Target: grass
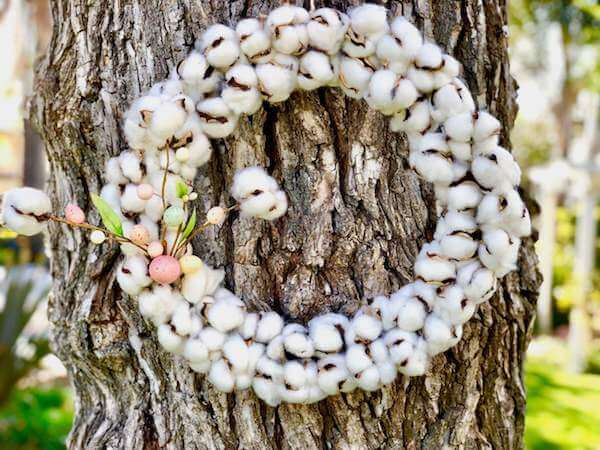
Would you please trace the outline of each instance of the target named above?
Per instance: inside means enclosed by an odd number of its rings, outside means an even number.
[[[528,396],[526,423],[526,445],[529,450],[600,450],[600,375],[576,375],[564,372],[556,367],[537,359],[531,359],[527,364],[525,376]]]

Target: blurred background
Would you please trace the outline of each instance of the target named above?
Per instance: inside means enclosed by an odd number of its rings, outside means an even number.
[[[600,204],[600,6],[596,0],[509,0],[512,72],[519,85],[519,114],[512,134],[513,150],[523,169],[523,183],[542,208],[532,212],[539,232],[538,250],[544,281],[540,295],[533,341],[529,347],[525,375],[528,398],[526,430],[526,441],[528,449],[600,449],[600,250]],[[8,231],[0,229],[0,407],[0,449],[62,449],[72,420],[73,405],[64,367],[49,351],[47,338],[49,330],[45,314],[46,297],[51,283],[41,240],[17,238]],[[0,0],[0,82],[0,192],[17,185],[43,186],[46,171],[42,143],[27,121],[26,100],[32,93],[33,67],[47,45],[51,32],[51,20],[46,0]]]

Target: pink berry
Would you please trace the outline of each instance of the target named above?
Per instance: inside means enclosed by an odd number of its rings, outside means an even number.
[[[78,205],[74,204],[68,204],[65,208],[65,218],[69,221],[77,224],[81,224],[85,222],[85,215],[82,209]]]
[[[143,225],[138,224],[131,228],[128,234],[129,239],[135,243],[143,246],[149,243],[150,239],[150,235],[148,229]]]
[[[181,268],[179,262],[175,257],[168,255],[162,255],[153,259],[149,267],[149,272],[151,279],[160,284],[169,284],[174,282],[181,276]]]
[[[151,258],[155,258],[163,254],[164,249],[161,243],[157,241],[152,241],[148,246],[147,251],[149,255]]]
[[[137,194],[140,199],[145,200],[149,200],[154,194],[154,189],[152,185],[148,184],[140,184],[137,188]]]

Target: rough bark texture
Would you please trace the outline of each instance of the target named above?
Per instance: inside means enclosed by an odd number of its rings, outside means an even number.
[[[352,449],[522,448],[525,396],[521,373],[539,282],[531,240],[525,241],[519,263],[520,271],[505,278],[498,295],[471,320],[458,347],[436,358],[428,377],[399,380],[381,391],[338,396],[315,405],[268,407],[248,392],[224,396],[158,347],[151,328],[142,321],[136,307],[114,284],[115,249],[93,247],[80,232],[53,225],[49,237],[55,283],[49,313],[53,326],[53,346],[67,367],[76,393],[76,418],[69,442],[70,448],[327,448]],[[332,89],[293,96],[291,101],[264,110],[243,121],[232,139],[216,143],[216,155],[197,180],[200,208],[229,201],[226,190],[236,169],[250,164],[264,164],[280,180],[292,203],[288,215],[273,224],[232,217],[226,224],[195,244],[209,262],[227,267],[227,284],[254,309],[274,309],[302,322],[324,311],[352,312],[371,295],[390,292],[410,280],[412,263],[421,244],[431,237],[435,224],[433,190],[408,168],[406,139],[389,133],[385,118]],[[265,13],[280,2],[265,0],[117,0],[113,1],[51,0],[55,29],[48,55],[39,68],[31,112],[45,139],[51,168],[50,188],[56,208],[72,200],[88,206],[89,193],[101,189],[104,160],[125,148],[120,121],[127,104],[182,59],[202,29],[216,21],[232,24],[239,18]],[[421,29],[464,64],[465,77],[478,103],[498,116],[509,130],[515,117],[515,84],[508,71],[506,0],[409,0],[385,3],[395,13],[410,16]],[[358,1],[316,1],[316,6],[327,5],[344,9]]]

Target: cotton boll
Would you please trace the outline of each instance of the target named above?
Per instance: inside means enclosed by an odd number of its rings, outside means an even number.
[[[375,67],[369,63],[369,61],[364,59],[360,59],[343,56],[340,60],[339,76],[340,82],[340,86],[347,95],[352,98],[359,99],[363,98],[368,89],[369,85],[370,79],[375,71]]]
[[[249,313],[245,314],[243,323],[238,327],[237,331],[243,339],[247,340],[251,339],[253,340],[255,336],[258,324],[260,317],[258,313]]]
[[[207,362],[209,357],[208,349],[200,339],[196,338],[191,338],[186,341],[183,350],[183,355],[189,362],[197,364]]]
[[[309,334],[316,351],[322,353],[333,353],[338,352],[343,348],[344,342],[343,336],[349,320],[344,316],[330,313],[316,317],[308,323]]]
[[[183,350],[185,339],[177,334],[170,325],[166,324],[158,326],[157,333],[157,337],[160,344],[166,351],[176,354],[180,354]]]
[[[398,311],[396,323],[401,330],[408,331],[416,331],[422,328],[426,317],[428,308],[427,304],[415,296],[404,299],[398,303]]]
[[[248,370],[250,354],[249,353],[249,348],[243,338],[237,334],[231,334],[226,340],[223,346],[223,355],[229,364],[233,373],[236,374],[240,374],[244,373]]]
[[[336,76],[336,72],[328,55],[320,51],[310,50],[300,59],[300,63],[298,77],[298,84],[302,90],[312,90],[330,84]]]
[[[125,114],[124,129],[125,137],[130,147],[136,149],[147,149],[156,148],[162,145],[161,139],[154,135],[150,130],[151,121],[155,111],[159,108],[162,103],[161,97],[155,95],[146,95],[135,100]]]
[[[125,151],[120,154],[118,158],[119,166],[120,170],[119,171],[122,175],[133,183],[140,183],[142,179],[145,174],[142,165],[142,161],[140,156],[138,152],[132,151]],[[124,183],[113,183],[116,184],[126,184]]]
[[[146,287],[150,285],[152,281],[148,275],[148,261],[142,256],[132,256],[124,259],[117,270],[117,281],[123,291],[132,296],[136,296]]]
[[[482,241],[478,253],[479,258],[484,265],[495,273],[497,277],[502,277],[508,273],[516,269],[516,265],[520,243],[520,239],[511,236],[503,230],[498,229],[494,230],[484,231]]]
[[[508,151],[501,147],[496,147],[493,151],[478,156],[473,160],[471,168],[473,176],[479,185],[488,190],[505,190],[519,184],[521,175],[520,169],[513,157]]]
[[[245,306],[243,304],[236,296],[234,300],[216,301],[208,311],[207,318],[210,325],[222,332],[228,332],[238,327],[243,323],[244,319]]]
[[[478,185],[471,181],[465,181],[461,183],[453,186],[449,188],[447,205],[449,210],[458,211],[463,211],[473,209],[477,207],[481,201],[483,195]]]
[[[396,325],[397,311],[393,306],[389,299],[384,296],[376,296],[373,300],[369,305],[370,309],[382,323],[383,330],[386,331],[392,328]]]
[[[444,283],[455,278],[456,274],[456,268],[454,263],[443,256],[443,253],[439,243],[433,242],[423,246],[418,256],[414,266],[415,276],[420,278],[427,282],[439,282]]]
[[[8,228],[21,235],[30,236],[40,233],[43,229],[45,219],[44,216],[50,213],[52,206],[49,197],[43,192],[39,190],[27,187],[11,189],[5,193],[3,197],[2,210],[2,222]]]
[[[231,195],[239,202],[247,199],[255,195],[258,195],[265,192],[276,192],[279,188],[275,179],[270,176],[262,167],[249,167],[240,170],[235,173],[233,183],[231,189]]]
[[[378,367],[374,365],[369,367],[363,371],[355,375],[358,385],[363,391],[371,392],[379,388],[380,378]]]
[[[400,59],[411,61],[416,58],[423,44],[423,39],[420,31],[404,17],[400,16],[393,20],[391,27],[391,31],[395,39],[399,44],[401,51],[398,55]]]
[[[397,328],[386,333],[383,339],[389,353],[391,361],[399,367],[405,364],[415,351],[415,345],[419,337],[413,332],[407,331]]]
[[[500,132],[501,128],[500,122],[494,117],[490,114],[484,111],[481,111],[475,114],[475,121],[473,131],[473,138],[475,142],[486,141],[484,140],[488,139],[493,136],[497,136]]]
[[[215,388],[221,392],[228,393],[233,391],[235,384],[235,378],[230,368],[223,358],[213,362],[207,378]]]
[[[419,376],[424,375],[428,368],[429,364],[429,356],[427,352],[427,345],[423,339],[418,339],[415,346],[414,351],[412,354],[402,365],[398,366],[398,371],[407,376]]]
[[[404,111],[401,111],[393,116],[390,121],[390,129],[394,132],[405,132],[408,134],[417,134],[422,133],[430,127],[431,123],[431,105],[427,99],[420,99],[408,109]]]
[[[436,87],[434,73],[427,69],[420,69],[416,67],[410,67],[407,72],[407,78],[412,82],[419,92],[424,94],[428,94],[432,92]]]
[[[320,8],[310,13],[310,20],[307,24],[307,31],[310,46],[327,53],[333,55],[339,52],[349,25],[350,20],[347,15],[331,8]]]
[[[187,301],[181,301],[175,308],[171,320],[171,324],[175,330],[178,335],[183,336],[187,336],[191,334],[194,330],[194,322],[192,321],[192,317],[189,305]]]
[[[430,43],[425,43],[420,47],[418,52],[415,58],[415,66],[420,69],[423,69],[432,71],[437,70],[441,68],[443,63],[443,54],[441,50],[437,45]]]
[[[253,18],[248,18],[237,23],[236,30],[240,43],[241,50],[252,63],[259,63],[264,62],[271,55],[271,37],[267,30],[265,30],[260,20]]]
[[[342,46],[342,53],[352,58],[366,58],[375,55],[377,43],[379,36],[369,36],[356,33],[350,26],[346,32],[346,36]]]
[[[341,385],[351,376],[346,366],[344,355],[335,354],[321,359],[318,362],[318,384],[322,391],[329,395],[335,395],[340,392]]]
[[[448,185],[455,179],[452,162],[448,156],[437,150],[432,148],[424,151],[414,151],[409,154],[409,163],[422,178],[434,184]]]
[[[277,103],[287,100],[296,87],[298,67],[297,59],[291,56],[280,54],[274,54],[269,62],[257,65],[255,69],[259,82],[259,90],[266,98],[271,103]]]
[[[181,79],[187,93],[197,100],[202,96],[209,93],[215,92],[222,77],[220,73],[210,66],[204,55],[197,51],[192,50],[185,59],[181,61],[177,67],[177,73]]]
[[[530,234],[530,222],[528,212],[521,198],[517,191],[511,189],[502,195],[498,195],[493,193],[487,194],[480,203],[477,210],[477,220],[483,227],[502,228],[511,234],[520,237],[526,236]]]
[[[284,347],[286,352],[291,354],[299,358],[310,358],[314,353],[314,346],[312,341],[308,335],[306,330],[302,330],[301,332],[295,332],[291,333],[284,337]],[[284,331],[285,334],[285,328]]]
[[[210,354],[218,354],[223,348],[227,335],[214,328],[210,327],[205,327],[198,333],[198,337],[206,347]]]
[[[451,325],[459,325],[464,323],[470,319],[474,313],[477,305],[467,299],[462,288],[457,285],[451,285],[442,289],[438,296],[438,300],[434,307],[434,313]]]
[[[303,53],[308,46],[308,34],[306,24],[309,18],[308,12],[303,8],[290,5],[286,5],[275,9],[269,13],[266,22],[267,28],[271,31],[272,43],[273,48],[278,52],[290,55],[297,55]]]
[[[184,148],[188,150],[189,156],[185,163],[193,167],[199,167],[205,164],[209,160],[212,153],[212,148],[209,140],[202,130],[202,125],[197,113],[190,114],[184,125],[174,134],[171,148],[175,149]],[[148,167],[148,162],[145,163]]]
[[[258,214],[257,217],[266,220],[273,220],[277,219],[285,214],[288,206],[286,194],[282,191],[277,191],[274,195],[274,204],[265,212]]]
[[[156,222],[160,221],[163,215],[163,207],[162,200],[159,196],[154,196],[148,200],[145,207],[144,214],[151,221]]]
[[[203,264],[199,270],[184,275],[182,279],[181,290],[182,294],[190,303],[195,304],[199,303],[203,298],[209,295],[212,295],[222,282],[225,274],[223,269],[213,269],[206,264]]]
[[[257,217],[267,213],[270,209],[275,207],[276,201],[275,195],[271,192],[263,192],[246,199],[240,204],[240,211],[243,217]]]
[[[432,113],[434,120],[438,122],[443,122],[452,116],[467,112],[471,113],[475,112],[475,104],[472,98],[469,90],[464,83],[456,77],[452,82],[438,89],[433,95],[433,104],[434,110]]]
[[[410,81],[400,79],[392,70],[381,69],[376,71],[370,79],[369,86],[365,99],[370,106],[386,115],[390,115],[411,105],[417,99],[418,95],[416,90]]]
[[[277,387],[282,377],[283,370],[281,366],[265,357],[262,357],[257,364],[257,373],[253,380],[252,385],[254,391],[257,396],[270,406],[275,407],[282,401]]]
[[[163,101],[154,111],[151,118],[149,126],[149,131],[163,142],[165,142],[170,139],[177,130],[185,123],[188,112],[186,109],[186,98]]]
[[[423,330],[424,338],[427,344],[427,351],[432,357],[447,350],[457,344],[462,335],[462,326],[453,326],[435,314],[430,314],[427,319]]]
[[[237,114],[254,114],[260,107],[262,103],[262,99],[260,93],[257,88],[258,84],[258,79],[255,71],[252,66],[245,64],[238,64],[229,69],[225,76],[226,85],[221,94],[223,100],[232,111]]]
[[[489,300],[496,290],[497,286],[497,279],[491,270],[481,266],[477,261],[460,268],[457,275],[457,284],[462,287],[466,298],[475,304],[479,304]]]
[[[283,320],[280,315],[275,312],[268,312],[264,313],[261,313],[256,329],[255,340],[262,343],[267,343],[273,339],[276,336],[280,334],[283,328],[284,324]]]
[[[240,55],[240,49],[238,39],[234,30],[222,24],[215,24],[205,30],[196,46],[200,49],[206,58],[207,62],[212,66],[222,70],[225,70],[234,64],[238,59]]]
[[[109,159],[108,159],[105,165],[105,177],[106,181],[110,184],[117,185],[123,185],[128,182],[123,173],[120,166],[120,157],[114,157]],[[123,153],[129,153],[128,151]]]
[[[272,339],[267,345],[266,351],[266,355],[270,358],[276,361],[283,361],[286,359],[285,355],[285,351],[283,343],[283,336],[279,335]]]
[[[460,142],[468,142],[472,139],[474,131],[474,125],[473,114],[469,112],[465,112],[460,114],[449,117],[444,123],[444,130],[449,139]]]
[[[368,354],[367,347],[362,344],[354,344],[349,346],[347,350],[345,355],[346,361],[346,365],[350,373],[355,374],[359,373],[374,365],[372,360]]]
[[[137,185],[133,184],[128,184],[125,188],[121,197],[120,202],[121,208],[124,212],[135,213],[140,213],[145,210],[146,202],[145,200],[140,199],[137,193]]]
[[[350,21],[350,26],[354,32],[360,35],[371,36],[380,36],[388,32],[389,28],[389,25],[387,21],[387,10],[381,6],[373,4],[365,4],[351,9],[348,14]]]
[[[238,118],[237,113],[233,112],[221,97],[215,97],[199,101],[196,107],[200,120],[200,126],[205,134],[212,138],[224,138],[231,134],[236,129]]]
[[[473,151],[470,143],[466,142],[461,142],[450,140],[448,140],[448,146],[451,152],[454,159],[459,161],[468,162],[472,160]]]

